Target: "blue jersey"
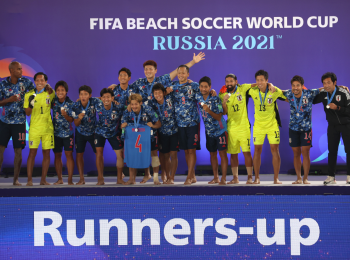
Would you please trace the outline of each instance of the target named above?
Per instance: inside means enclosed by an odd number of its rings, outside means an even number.
[[[201,112],[202,118],[204,122],[206,135],[210,137],[217,137],[219,136],[226,131],[227,131],[227,127],[226,122],[223,116],[222,116],[220,121],[218,121],[211,116],[210,114],[205,111],[204,110],[201,103],[202,103],[208,106],[211,111],[216,114],[223,113],[223,110],[220,98],[217,96],[213,96],[209,95],[205,101],[203,97],[203,96],[200,92],[199,94],[196,94],[196,98],[199,104],[200,104],[199,107]]]
[[[113,90],[114,94],[114,98],[117,102],[126,106],[128,105],[128,99],[131,94],[135,94],[138,93],[138,89],[133,86],[128,85],[128,88],[125,90],[123,90],[120,86],[120,84],[118,84]]]
[[[194,82],[190,83],[185,83],[180,85],[178,81],[174,81],[172,84],[174,98],[176,118],[177,125],[180,127],[188,127],[192,126],[197,125],[200,121],[195,95],[199,92],[199,84]]]
[[[86,108],[83,108],[81,101],[75,102],[75,103],[73,107],[73,118],[76,119],[78,118],[79,114],[85,111],[85,115],[83,119],[81,120],[81,124],[77,127],[76,128],[79,133],[86,136],[90,136],[94,134],[95,130],[96,122],[96,106],[102,102],[99,99],[95,98],[90,98]]]
[[[135,89],[137,89],[138,92],[137,93],[141,95],[144,103],[146,101],[149,99],[152,99],[153,97],[152,89],[154,84],[159,83],[160,83],[165,87],[171,83],[170,75],[169,74],[165,74],[165,75],[157,77],[154,78],[153,82],[148,82],[147,78],[141,78],[132,83],[131,87]]]
[[[53,99],[52,105],[53,115],[54,135],[63,138],[71,136],[73,134],[73,130],[72,123],[69,123],[64,117],[61,113],[62,106],[65,110],[68,116],[73,117],[73,109],[74,103],[67,95],[64,102],[60,103],[57,96]]]
[[[154,125],[159,119],[157,113],[149,106],[143,104],[142,103],[140,112],[141,114],[140,118],[139,125],[143,125],[141,126],[147,125],[148,122],[152,122]],[[124,123],[134,125],[136,120],[137,123],[138,114],[137,116],[133,111],[129,112],[125,110],[122,117],[121,121],[122,125]],[[156,135],[157,131],[156,129],[152,129],[151,133],[152,141],[153,141]]]
[[[173,95],[171,92],[170,94],[165,96],[163,104],[159,104],[155,99],[150,100],[145,102],[145,104],[151,106],[158,115],[161,122],[161,127],[159,130],[159,132],[165,135],[170,135],[174,134],[178,132],[178,127],[176,123],[175,110],[175,108],[173,99]]]
[[[290,119],[289,128],[294,131],[309,131],[312,127],[311,117],[312,115],[312,105],[313,101],[317,94],[319,94],[319,89],[314,89],[312,90],[303,90],[302,104],[300,109],[297,109],[299,106],[301,98],[296,98],[294,99],[292,91],[290,90],[285,91],[284,94],[287,98],[289,102],[290,108]],[[296,106],[295,104],[296,101]]]
[[[14,95],[18,95],[18,101],[14,102],[8,103],[3,107],[2,114],[0,120],[7,124],[25,124],[26,118],[25,109],[23,108],[24,102],[24,97],[27,91],[35,89],[34,85],[32,81],[26,78],[19,78],[17,84],[12,84],[10,77],[8,77],[0,83],[0,93],[1,99],[7,99]]]
[[[134,126],[127,126],[124,131],[125,131],[125,135],[124,150],[125,157],[124,161],[128,167],[132,168],[141,169],[148,168],[150,163],[151,155],[151,143],[150,136],[151,128],[148,126],[144,126],[138,127],[136,132]]]
[[[103,137],[108,138],[115,136],[120,126],[120,120],[122,115],[124,111],[124,105],[120,104],[116,105],[112,102],[110,110],[106,110],[102,102],[100,102],[100,103],[96,105],[96,109],[98,117],[98,121],[97,121],[95,133],[96,133],[103,136]]]

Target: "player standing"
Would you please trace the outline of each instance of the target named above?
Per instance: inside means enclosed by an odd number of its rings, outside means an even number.
[[[103,179],[104,162],[103,153],[104,147],[107,139],[116,154],[117,160],[116,166],[117,168],[117,184],[123,184],[124,182],[122,177],[124,164],[123,153],[123,142],[120,137],[122,131],[119,131],[120,121],[122,115],[124,111],[124,105],[122,104],[117,105],[113,102],[114,98],[114,94],[111,89],[103,88],[100,93],[101,98],[101,102],[96,105],[96,109],[98,116],[98,120],[96,126],[95,135],[96,157],[96,165],[98,172],[98,177],[99,181]]]
[[[335,74],[331,72],[328,72],[322,75],[321,79],[325,91],[321,92],[314,100],[313,104],[322,103],[326,114],[326,118],[328,122],[327,134],[328,144],[328,176],[324,183],[325,185],[332,184],[336,184],[335,175],[336,165],[338,153],[338,148],[340,140],[340,137],[342,137],[344,144],[346,154],[347,170],[347,178],[346,183],[350,185],[350,95],[348,91],[337,86],[337,78]]]
[[[42,151],[43,155],[42,168],[42,173],[40,185],[50,185],[46,180],[46,176],[49,168],[50,160],[50,149],[54,149],[54,131],[51,114],[51,104],[55,96],[54,92],[50,94],[45,90],[48,78],[46,74],[39,72],[34,75],[34,81],[37,88],[30,91],[25,95],[24,106],[26,115],[31,117],[29,133],[29,147],[30,149],[27,161],[27,173],[28,177],[27,186],[33,186],[32,175],[35,159],[40,142],[42,142]]]
[[[157,150],[156,143],[157,145],[155,130],[161,127],[161,123],[157,115],[152,108],[146,105],[142,104],[142,96],[139,94],[133,94],[129,97],[129,101],[132,111],[125,110],[122,117],[121,122],[122,123],[121,128],[125,128],[130,124],[134,124],[136,128],[140,125],[147,125],[152,128],[151,141],[151,150],[152,164],[154,176],[154,184],[159,185],[160,183],[158,179],[159,165],[160,165]],[[131,184],[135,184],[136,170],[135,168],[129,168],[129,180],[124,184],[128,185]],[[140,183],[145,183],[145,181]]]
[[[281,126],[277,103],[276,104],[277,99],[285,100],[286,99],[281,90],[276,87],[276,90],[273,94],[268,88],[268,73],[263,70],[259,70],[255,75],[257,87],[249,89],[248,93],[252,98],[254,102],[255,112],[255,119],[253,131],[253,138],[255,149],[253,161],[255,172],[255,179],[254,184],[260,184],[259,172],[260,170],[262,149],[266,134],[268,138],[273,159],[274,177],[274,184],[283,184],[278,179],[281,161],[279,151],[280,135],[279,126]]]
[[[228,164],[227,153],[227,129],[226,122],[223,117],[223,110],[219,96],[213,96],[209,94],[211,89],[211,78],[204,76],[206,77],[201,78],[199,82],[200,93],[196,94],[196,98],[199,103],[203,121],[204,121],[206,134],[206,147],[210,154],[210,158],[214,176],[213,180],[208,183],[210,184],[219,183],[219,185],[226,185],[226,176]],[[221,160],[221,164],[222,176],[221,181],[219,181],[218,166],[217,152],[218,150]]]
[[[74,119],[73,118],[73,108],[74,102],[67,96],[68,88],[68,84],[64,81],[58,81],[55,86],[56,97],[54,99],[52,103],[53,117],[54,133],[54,137],[55,147],[53,151],[55,155],[55,168],[58,176],[58,180],[55,184],[63,184],[62,173],[62,151],[64,146],[64,149],[67,161],[68,181],[68,185],[74,185],[73,180],[74,162],[73,155],[74,139],[72,123]]]
[[[94,136],[96,121],[96,107],[101,101],[97,98],[91,98],[92,91],[91,87],[84,85],[79,88],[79,101],[74,103],[73,109],[73,113],[74,123],[76,127],[75,132],[76,154],[77,153],[76,158],[80,179],[77,185],[85,184],[84,177],[84,161],[83,156],[85,151],[86,143],[89,142],[95,154],[96,154],[96,149],[94,141]],[[99,176],[97,185],[103,185],[104,181]]]

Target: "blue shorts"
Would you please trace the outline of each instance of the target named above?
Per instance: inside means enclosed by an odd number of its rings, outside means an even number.
[[[86,143],[89,142],[94,152],[95,154],[96,152],[96,150],[94,142],[94,134],[90,135],[91,136],[86,136],[79,133],[76,128],[75,135],[75,141],[76,153],[84,153],[85,151]]]
[[[95,141],[95,147],[104,147],[107,139],[113,150],[119,150],[123,148],[124,146],[124,142],[121,140],[120,135],[116,134],[115,136],[108,138],[106,138],[103,136],[95,133],[95,138],[94,143]]]
[[[181,150],[185,150],[192,149],[200,150],[200,124],[196,124],[198,125],[187,127],[178,127],[179,131],[179,146]]]
[[[63,137],[54,136],[54,140],[55,146],[53,150],[54,153],[62,153],[63,148],[64,146],[64,151],[73,151],[74,143],[74,135],[72,134],[71,136],[62,138]]]
[[[179,134],[178,132],[171,135],[167,135],[160,133],[159,134],[159,151],[162,153],[168,153],[171,151],[179,151]]]
[[[308,131],[296,131],[289,129],[289,143],[291,147],[297,147],[308,146],[312,146],[312,129],[311,129]]]
[[[223,133],[217,137],[211,137],[207,135],[206,136],[206,147],[209,152],[213,152],[225,150],[227,149],[227,132],[225,132]]]

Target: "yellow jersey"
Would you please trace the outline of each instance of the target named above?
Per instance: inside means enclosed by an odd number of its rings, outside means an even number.
[[[254,102],[255,112],[255,118],[254,127],[257,128],[267,129],[276,127],[281,126],[278,110],[278,107],[276,101],[278,98],[284,100],[287,98],[283,94],[283,93],[280,89],[276,87],[276,91],[272,94],[267,87],[265,93],[261,92],[258,87],[254,87],[249,90],[248,93],[252,98]]]
[[[34,101],[35,99],[34,107],[32,111],[30,123],[30,132],[40,134],[53,134],[54,129],[53,126],[51,112],[51,103],[55,96],[55,92],[54,91],[49,95],[47,91],[43,91],[35,96]],[[29,108],[29,97],[37,92],[35,88],[25,94],[24,101],[24,108]]]

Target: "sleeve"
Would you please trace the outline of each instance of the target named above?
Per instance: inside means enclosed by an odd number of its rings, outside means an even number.
[[[127,123],[128,122],[129,114],[129,113],[126,109],[123,113],[121,120],[122,125],[123,123]]]
[[[78,103],[74,102],[71,107],[72,111],[71,112],[73,119],[78,119],[79,112],[77,108],[77,104]]]
[[[119,113],[123,114],[124,110],[125,110],[125,106],[123,104],[119,104],[118,106],[117,104],[117,108],[119,112]]]
[[[197,102],[198,103],[203,102],[203,99],[201,94],[197,93],[195,95],[195,99]]]
[[[160,83],[163,84],[164,87],[166,87],[171,84],[171,81],[170,74],[166,74],[164,75],[159,77]]]
[[[313,99],[320,93],[319,89],[314,89],[310,90],[311,95]]]
[[[33,94],[31,93],[26,93],[24,99],[24,103],[23,107],[26,108],[30,107],[29,106],[29,97]]]
[[[216,105],[218,110],[217,113],[223,113],[222,103],[220,99],[218,97],[216,100]]]
[[[50,95],[50,98],[51,104],[54,99],[56,95],[54,89],[53,91]]]
[[[213,102],[211,109],[212,112],[216,114],[223,113],[223,111],[220,99],[217,96],[217,99],[214,99]]]
[[[195,82],[192,82],[191,85],[194,92],[195,93],[200,93],[199,86],[199,84]]]
[[[250,89],[252,84],[242,84],[241,86],[243,90],[244,94],[245,93]]]
[[[0,82],[0,100],[4,99],[3,98],[3,86]]]
[[[150,107],[148,107],[147,110],[147,112],[151,120],[151,121],[153,124],[157,122],[158,120],[159,122],[159,117],[157,113]]]
[[[346,115],[350,115],[350,94],[347,92],[342,95],[345,96],[346,101],[345,104],[346,102],[346,107],[340,107],[340,111],[339,109],[340,114]]]
[[[223,99],[226,94],[226,92],[223,93],[222,94],[220,90],[219,97],[222,103],[223,101]]]
[[[285,90],[287,91],[282,91],[282,92],[286,98],[286,99],[290,100],[291,98],[291,90]]]
[[[141,78],[137,80],[130,85],[131,88],[133,89],[137,89],[138,91],[138,86],[142,84],[142,78]]]
[[[34,89],[35,89],[35,87],[32,81],[28,79],[28,81],[26,85],[28,85],[26,87],[26,91],[30,91]]]
[[[276,99],[283,100],[283,101],[287,99],[286,97],[281,90],[282,89],[280,89],[276,87],[276,90],[273,94],[273,95]]]
[[[95,106],[97,106],[103,103],[102,102],[100,99],[93,97],[92,99],[93,101],[93,105]]]
[[[315,104],[322,103],[324,98],[323,95],[321,95],[320,91],[319,94],[317,94],[313,100],[313,104]]]

